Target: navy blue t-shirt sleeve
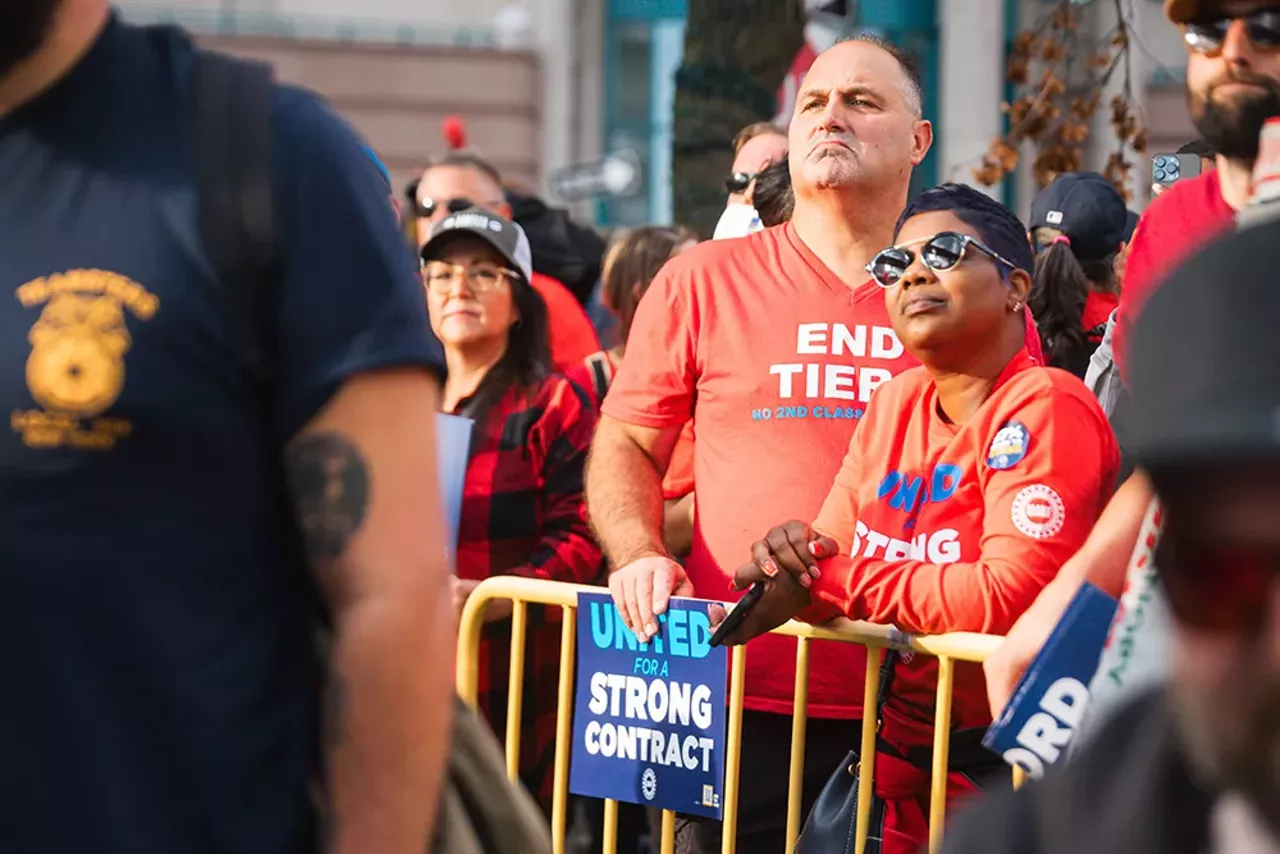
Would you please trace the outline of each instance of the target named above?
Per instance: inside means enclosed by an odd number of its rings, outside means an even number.
[[[276,409],[283,437],[291,437],[323,407],[344,381],[361,372],[392,366],[422,365],[443,376],[444,352],[430,329],[417,259],[396,225],[386,181],[371,160],[356,133],[315,95],[298,89],[280,86],[274,96],[272,120],[275,205],[283,270],[276,303],[277,355]]]

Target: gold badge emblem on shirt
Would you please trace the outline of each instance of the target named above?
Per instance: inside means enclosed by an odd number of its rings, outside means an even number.
[[[118,400],[126,382],[124,358],[132,343],[126,324],[126,310],[143,321],[151,319],[159,308],[159,299],[128,278],[107,270],[74,270],[34,280],[19,287],[15,296],[24,307],[45,306],[27,336],[32,349],[26,365],[26,381],[33,400],[43,409],[13,412],[10,424],[28,446],[42,448],[68,447],[107,450],[132,431],[127,419],[102,416]]]

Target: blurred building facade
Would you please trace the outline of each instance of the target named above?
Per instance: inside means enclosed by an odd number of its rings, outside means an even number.
[[[644,178],[637,194],[578,209],[606,226],[670,220],[670,161],[674,75],[681,61],[687,0],[115,0],[127,17],[141,21],[178,23],[193,31],[203,43],[275,63],[280,78],[316,89],[363,132],[390,167],[399,186],[409,179],[427,158],[442,152],[441,119],[455,113],[467,121],[470,142],[492,159],[510,181],[547,191],[547,177],[562,166],[594,160],[614,150],[638,153]],[[972,181],[972,168],[1006,123],[1000,104],[1014,94],[1004,80],[1003,62],[1018,30],[1053,9],[1054,0],[799,0],[811,11],[808,42],[779,93],[783,112],[811,58],[843,34],[868,30],[913,50],[922,60],[928,117],[935,121],[936,145],[916,177],[922,188],[944,180]],[[1180,82],[1184,56],[1178,32],[1163,17],[1160,0],[1131,0],[1132,72],[1141,115],[1149,130],[1150,152],[1171,150],[1193,137]],[[1035,189],[1025,166],[990,192],[1025,213]],[[1088,166],[1100,169],[1115,146],[1104,116],[1099,116],[1088,152]],[[1105,34],[1114,23],[1114,4],[1094,0],[1083,5],[1086,27]],[[1144,203],[1150,159],[1139,158],[1134,171],[1135,208]]]

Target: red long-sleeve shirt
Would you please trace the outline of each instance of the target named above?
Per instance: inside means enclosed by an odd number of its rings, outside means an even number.
[[[988,399],[966,423],[956,427],[939,414],[937,389],[924,367],[911,370],[881,386],[873,398],[814,526],[840,542],[841,555],[823,562],[812,590],[816,605],[810,618],[821,619],[837,613],[922,634],[961,632],[1006,633],[1087,536],[1110,495],[1119,462],[1118,449],[1106,417],[1086,387],[1068,372],[1037,366],[1024,350],[1008,364]],[[897,668],[887,714],[916,723],[926,745],[931,737],[937,666],[932,656],[906,656]],[[990,720],[980,666],[957,665],[952,724],[957,728],[986,725]]]

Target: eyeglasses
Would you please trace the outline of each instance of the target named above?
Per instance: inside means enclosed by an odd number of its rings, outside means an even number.
[[[733,172],[725,179],[725,187],[730,194],[740,194],[745,192],[753,180],[755,180],[759,173]]]
[[[1268,50],[1280,49],[1280,7],[1267,7],[1237,16],[1224,14],[1208,15],[1184,25],[1184,40],[1191,50],[1204,55],[1213,55],[1220,51],[1234,20],[1243,21],[1248,39],[1254,46]]]
[[[490,209],[497,207],[501,203],[487,202],[477,202],[465,197],[457,197],[445,199],[435,199],[428,196],[415,200],[415,207],[416,215],[421,218],[432,218],[441,208],[449,213],[457,213],[475,207]]]
[[[1264,550],[1181,543],[1166,535],[1162,540],[1156,554],[1156,566],[1171,608],[1180,622],[1199,629],[1221,632],[1242,633],[1260,626],[1266,621],[1270,600],[1270,588],[1280,576],[1280,554]]]
[[[926,266],[935,271],[945,271],[956,267],[964,258],[970,245],[1011,269],[1018,267],[972,237],[954,232],[942,232],[930,238],[923,238],[898,246],[890,247],[879,252],[865,268],[881,288],[888,288],[898,283],[913,262],[917,254],[904,247],[923,243],[919,255]]]
[[[422,268],[424,283],[429,292],[440,294],[446,293],[455,281],[461,278],[465,279],[472,291],[477,294],[493,292],[513,278],[519,278],[520,274],[516,271],[493,264],[481,262],[468,267],[437,260],[425,262]]]

